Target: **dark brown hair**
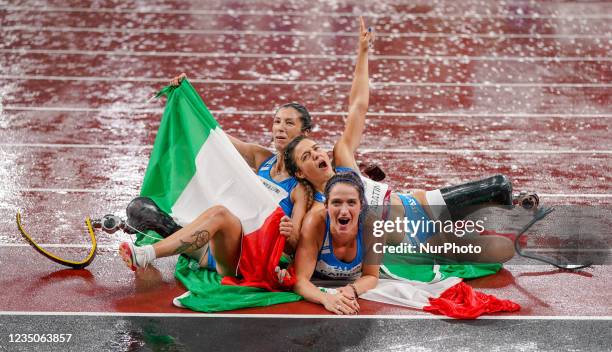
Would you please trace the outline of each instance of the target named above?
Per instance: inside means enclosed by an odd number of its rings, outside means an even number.
[[[298,178],[296,174],[299,169],[295,160],[294,155],[295,149],[299,143],[308,137],[301,135],[296,137],[285,147],[284,154],[284,158],[285,168],[291,177],[295,177],[297,181],[301,183],[305,187],[307,194],[308,199],[306,209],[309,210],[314,202],[314,196],[315,190],[311,183],[307,180],[302,178]]]
[[[275,112],[275,116],[281,109],[288,108],[293,108],[299,113],[300,117],[301,125],[302,123],[301,130],[303,132],[310,132],[312,129],[312,120],[311,116],[305,106],[302,105],[296,102],[292,102],[281,105],[277,108]]]

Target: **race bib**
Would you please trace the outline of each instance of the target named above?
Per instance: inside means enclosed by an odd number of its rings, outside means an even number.
[[[374,181],[368,178],[361,176],[361,179],[364,185],[364,190],[366,199],[369,205],[384,205],[385,196],[389,187],[387,184]]]
[[[286,190],[274,183],[269,180],[258,175],[261,181],[264,185],[273,195],[277,203],[286,198],[290,195],[289,194]]]

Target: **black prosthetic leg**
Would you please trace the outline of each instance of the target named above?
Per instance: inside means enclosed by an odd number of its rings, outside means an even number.
[[[512,185],[506,176],[502,175],[498,175],[488,178],[460,185],[443,188],[440,191],[445,202],[452,221],[463,219],[470,214],[480,209],[487,207],[494,206],[511,208],[513,204]]]
[[[134,232],[133,228],[139,231],[144,232],[148,230],[152,230],[156,232],[164,238],[169,236],[182,228],[167,214],[160,209],[150,198],[144,197],[137,197],[130,202],[126,208],[127,220],[126,232],[130,233]]]

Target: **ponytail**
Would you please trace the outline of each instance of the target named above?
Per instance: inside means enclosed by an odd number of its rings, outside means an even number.
[[[298,182],[304,186],[306,192],[307,198],[306,211],[310,210],[314,202],[314,192],[315,194],[314,188],[311,183],[307,180],[306,179],[296,178]]]

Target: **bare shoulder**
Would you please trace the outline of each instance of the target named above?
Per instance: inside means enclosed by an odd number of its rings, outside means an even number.
[[[314,240],[318,242],[321,241],[324,236],[325,228],[326,211],[325,207],[321,206],[314,206],[306,215],[303,221],[301,238],[303,238],[306,240]]]
[[[327,211],[326,211],[325,207],[315,205],[306,215],[304,221],[308,226],[312,227],[325,226],[325,220]]]
[[[264,162],[274,155],[274,153],[270,150],[260,145],[256,144],[251,144],[251,150],[254,156],[254,166],[256,170],[258,170]]]
[[[301,200],[305,199],[308,195],[305,187],[302,183],[298,182],[296,186],[293,189],[291,193],[292,200],[295,202],[297,200]]]

